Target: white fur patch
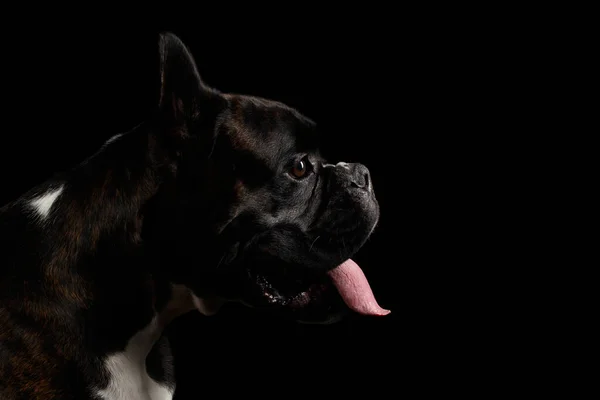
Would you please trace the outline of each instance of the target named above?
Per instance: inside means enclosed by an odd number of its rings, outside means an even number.
[[[145,360],[152,347],[160,335],[161,331],[158,316],[155,316],[148,326],[141,330],[131,337],[124,351],[108,356],[104,363],[110,377],[109,385],[104,389],[96,391],[96,396],[103,400],[173,400],[173,391],[169,388],[160,384],[152,379],[147,373],[145,366]]]
[[[56,200],[60,195],[63,192],[64,186],[60,186],[59,188],[51,190],[29,201],[29,204],[34,210],[42,219],[46,219],[50,212],[52,206]]]
[[[155,381],[147,374],[145,363],[146,357],[161,334],[163,328],[173,319],[180,315],[195,309],[206,315],[211,315],[217,312],[223,301],[218,299],[201,299],[194,295],[187,287],[177,284],[172,284],[171,298],[164,309],[159,312],[148,325],[130,338],[124,351],[112,354],[105,359],[104,364],[110,378],[109,385],[104,389],[95,391],[96,396],[102,400],[172,400],[175,391]]]

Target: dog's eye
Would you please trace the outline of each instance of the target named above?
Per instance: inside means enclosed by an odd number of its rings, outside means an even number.
[[[307,158],[305,157],[295,163],[291,170],[291,174],[296,178],[300,178],[304,177],[309,170],[309,163]]]

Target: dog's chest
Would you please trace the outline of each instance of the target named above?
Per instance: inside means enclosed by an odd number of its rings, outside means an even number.
[[[129,341],[124,351],[110,355],[104,360],[104,365],[109,375],[109,383],[107,387],[96,391],[96,396],[102,400],[172,400],[174,389],[153,379],[147,373],[145,361],[147,356],[160,334],[157,317],[155,317],[148,326],[135,334]]]

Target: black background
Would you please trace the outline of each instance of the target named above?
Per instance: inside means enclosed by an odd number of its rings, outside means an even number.
[[[224,393],[242,388],[268,393],[280,382],[290,391],[309,390],[315,385],[324,384],[323,395],[367,383],[372,391],[396,390],[403,385],[425,391],[437,388],[464,358],[464,341],[474,341],[489,328],[472,323],[483,316],[470,289],[484,291],[485,279],[470,287],[481,240],[474,231],[480,222],[472,213],[487,194],[481,192],[465,195],[467,188],[482,184],[474,160],[484,152],[481,118],[488,110],[480,93],[499,83],[483,73],[491,59],[471,56],[482,49],[463,37],[460,26],[435,27],[426,12],[412,20],[408,15],[397,21],[362,20],[342,26],[330,22],[317,30],[307,18],[301,27],[284,30],[286,20],[279,19],[279,24],[259,23],[242,28],[223,19],[217,28],[199,23],[186,27],[180,24],[118,29],[112,26],[96,27],[59,23],[42,28],[37,25],[5,34],[1,40],[3,48],[2,85],[1,204],[59,170],[67,169],[80,162],[115,134],[129,129],[149,115],[156,103],[158,86],[156,34],[163,29],[173,31],[190,47],[204,81],[220,90],[273,98],[296,108],[317,122],[324,142],[323,153],[331,161],[361,162],[369,167],[381,208],[381,224],[355,259],[362,266],[380,304],[393,312],[384,318],[354,317],[332,326],[301,326],[258,315],[240,306],[229,306],[210,319],[191,312],[173,323],[168,330],[175,352],[179,391],[177,399],[196,398],[211,389]],[[485,128],[493,135],[498,128],[497,124]],[[339,372],[344,381],[331,377]]]

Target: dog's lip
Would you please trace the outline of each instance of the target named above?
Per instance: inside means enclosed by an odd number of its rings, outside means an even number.
[[[318,301],[323,292],[328,289],[325,282],[310,282],[309,280],[291,279],[287,282],[289,284],[284,288],[273,283],[272,277],[259,273],[254,275],[254,283],[259,289],[260,295],[265,305],[281,306],[296,309],[306,306],[310,303],[314,303]]]
[[[325,295],[335,290],[325,274],[312,278],[306,278],[275,276],[272,272],[270,273],[248,270],[247,272],[250,279],[250,285],[247,290],[244,303],[256,307],[263,308],[284,309],[290,311],[298,311],[323,305]]]
[[[315,301],[319,301],[321,296],[327,288],[326,285],[322,284],[315,283],[310,285],[308,289],[299,293],[295,296],[291,297],[288,303],[288,306],[294,308],[300,308],[306,306],[310,303]]]

